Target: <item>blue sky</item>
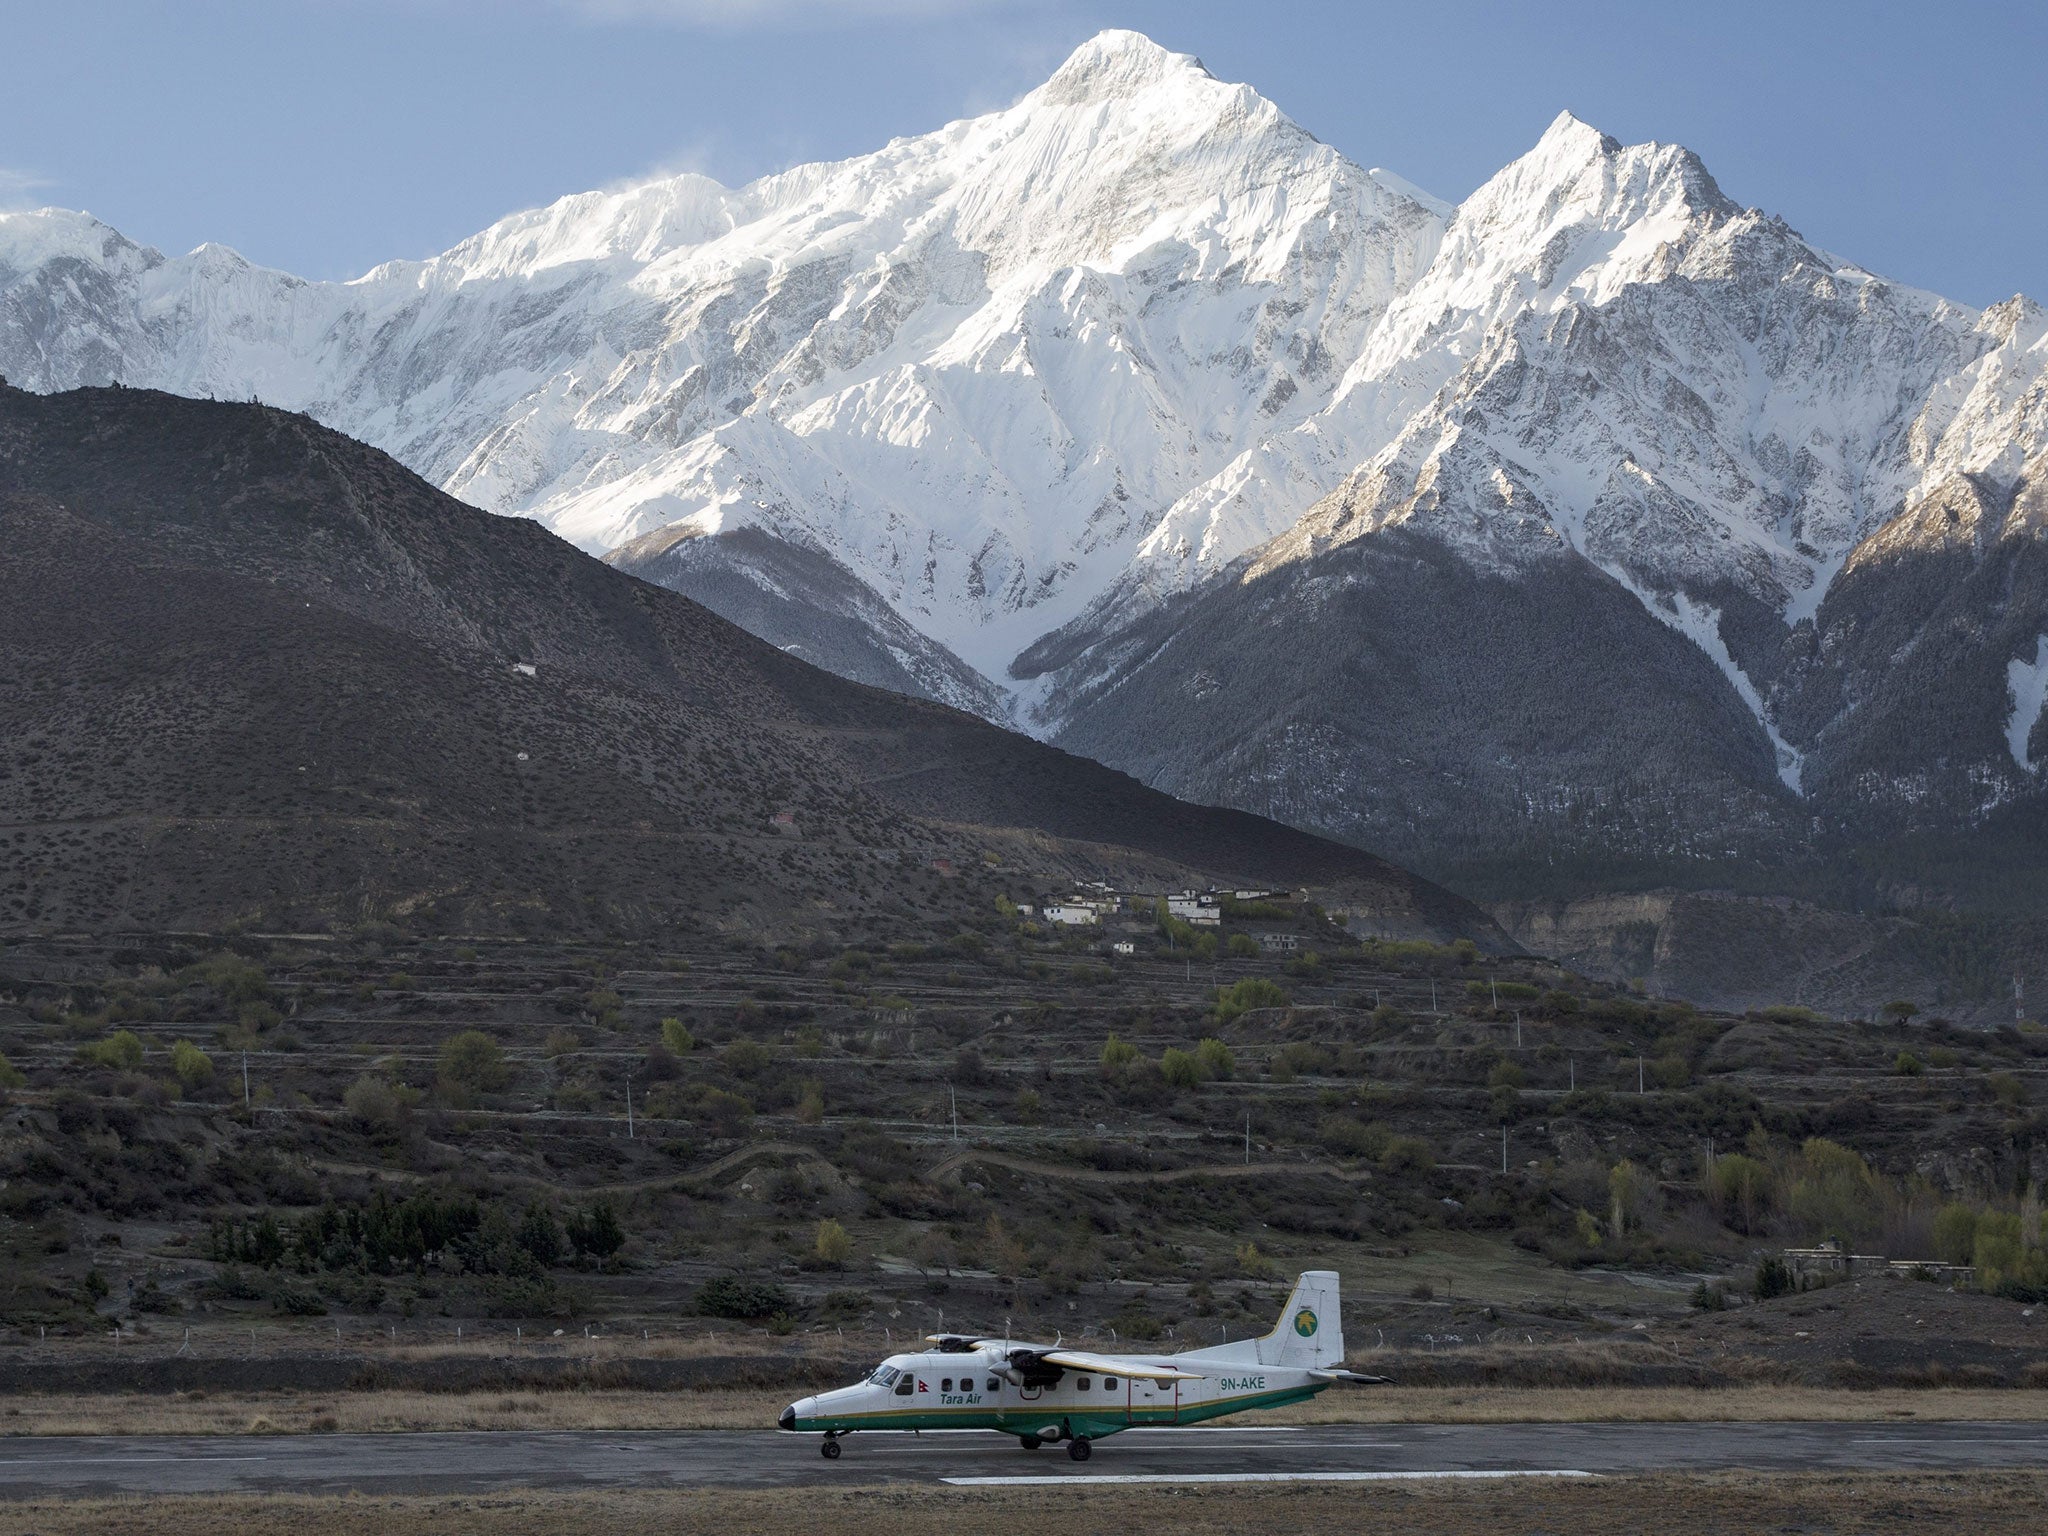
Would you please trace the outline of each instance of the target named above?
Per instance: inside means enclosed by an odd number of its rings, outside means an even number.
[[[1625,4],[1586,0],[1339,4],[1312,0],[245,0],[0,0],[0,206],[84,206],[136,238],[174,251],[217,239],[264,263],[316,277],[350,276],[385,258],[433,253],[516,208],[666,168],[696,168],[731,184],[801,160],[846,156],[1015,99],[1096,29],[1126,25],[1200,57],[1218,77],[1249,82],[1326,142],[1455,201],[1528,146],[1563,107],[1619,138],[1678,140],[1699,151],[1731,197],[1778,212],[1810,238],[1889,276],[1983,305],[2022,290],[2048,301],[2048,6],[1965,0],[1939,5],[1803,3]]]

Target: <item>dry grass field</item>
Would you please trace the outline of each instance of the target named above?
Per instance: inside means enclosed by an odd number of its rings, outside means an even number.
[[[0,1411],[0,1435],[396,1433],[418,1431],[764,1429],[795,1393],[728,1390],[696,1392],[585,1391],[274,1393],[159,1395],[40,1395],[11,1397]],[[1844,1391],[1782,1385],[1708,1390],[1668,1388],[1400,1388],[1334,1393],[1242,1422],[1298,1424],[1393,1423],[1951,1421],[1971,1420],[2048,1421],[2048,1391],[1971,1389]]]
[[[1025,1536],[1102,1529],[1171,1529],[1179,1536],[1272,1536],[1299,1531],[1385,1536],[1428,1530],[1435,1536],[1513,1536],[1570,1530],[1576,1536],[1635,1536],[1652,1518],[1661,1536],[1715,1536],[1728,1531],[1793,1531],[1819,1536],[1968,1531],[1974,1536],[2035,1535],[2048,1502],[2048,1474],[1785,1475],[1728,1474],[1587,1480],[1201,1487],[974,1489],[899,1486],[780,1492],[651,1491],[440,1498],[330,1497],[207,1497],[0,1504],[0,1536],[246,1536],[288,1530],[296,1536],[353,1536],[366,1529],[388,1536],[719,1536],[756,1531],[831,1531],[837,1536],[945,1536],[999,1529]]]

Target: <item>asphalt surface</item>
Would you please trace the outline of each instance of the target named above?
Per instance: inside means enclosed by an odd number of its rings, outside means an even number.
[[[863,1433],[846,1438],[840,1460],[822,1459],[818,1437],[774,1432],[507,1432],[245,1437],[24,1437],[0,1439],[0,1499],[115,1494],[271,1492],[462,1493],[521,1488],[562,1490],[643,1487],[782,1487],[807,1485],[1111,1479],[1169,1482],[1266,1481],[1277,1475],[1314,1480],[1457,1475],[1601,1474],[1734,1468],[1773,1470],[2048,1469],[2048,1423],[1807,1423],[1803,1424],[1705,1424],[1250,1427],[1138,1430],[1098,1442],[1091,1461],[1075,1464],[1060,1447],[1027,1452],[993,1432]]]

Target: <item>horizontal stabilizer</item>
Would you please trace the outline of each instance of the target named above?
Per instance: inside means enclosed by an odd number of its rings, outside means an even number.
[[[1341,1369],[1312,1369],[1307,1374],[1314,1379],[1356,1385],[1392,1384],[1392,1378],[1382,1376],[1368,1375]]]

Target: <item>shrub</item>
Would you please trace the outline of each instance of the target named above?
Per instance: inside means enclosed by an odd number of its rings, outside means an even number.
[[[395,1129],[402,1117],[403,1107],[391,1084],[382,1078],[367,1074],[358,1077],[345,1092],[343,1102],[347,1112],[371,1129],[385,1131]]]
[[[1694,1309],[1704,1311],[1725,1311],[1729,1305],[1727,1293],[1723,1286],[1702,1279],[1695,1287],[1689,1298],[1690,1304]]]
[[[817,1259],[824,1263],[835,1266],[843,1265],[853,1254],[853,1242],[851,1236],[837,1219],[825,1218],[819,1222],[814,1241],[814,1252]]]
[[[1100,1065],[1105,1074],[1119,1073],[1127,1069],[1139,1059],[1140,1054],[1136,1047],[1124,1041],[1112,1031],[1107,1037],[1100,1053]]]
[[[1235,1067],[1234,1056],[1225,1043],[1214,1037],[1206,1037],[1197,1044],[1195,1055],[1205,1077],[1216,1080],[1230,1080],[1234,1075]]]
[[[763,1043],[747,1038],[740,1038],[729,1043],[721,1055],[722,1062],[730,1070],[743,1077],[754,1077],[766,1071],[772,1063],[772,1054]]]
[[[1239,932],[1230,934],[1227,943],[1227,952],[1232,956],[1238,958],[1257,958],[1260,953],[1260,947],[1256,940],[1247,934]]]
[[[9,1088],[19,1088],[25,1085],[26,1080],[24,1076],[7,1058],[4,1054],[0,1054],[0,1089]]]
[[[1917,1077],[1923,1074],[1924,1068],[1920,1060],[1909,1051],[1900,1051],[1895,1058],[1893,1068],[1895,1074],[1906,1077]]]
[[[1426,1143],[1414,1136],[1394,1136],[1389,1139],[1379,1157],[1379,1164],[1382,1170],[1389,1173],[1412,1172],[1426,1172],[1434,1167],[1434,1157]]]
[[[188,1092],[196,1091],[211,1082],[215,1074],[214,1064],[204,1051],[190,1041],[178,1040],[172,1047],[171,1056],[172,1068],[182,1087]]]
[[[1160,1058],[1161,1072],[1168,1084],[1177,1089],[1192,1089],[1198,1087],[1206,1078],[1195,1053],[1179,1048],[1168,1048]]]
[[[825,1107],[820,1080],[814,1079],[805,1079],[801,1086],[799,1101],[795,1110],[796,1117],[801,1123],[814,1125],[820,1123],[824,1117]]]
[[[473,1029],[458,1033],[443,1044],[438,1057],[438,1077],[443,1087],[454,1097],[466,1099],[474,1095],[499,1091],[509,1079],[509,1070],[500,1047],[487,1033]]]
[[[755,1113],[753,1103],[742,1096],[722,1089],[712,1088],[705,1092],[697,1106],[698,1114],[716,1133],[726,1136],[738,1135]]]
[[[1248,1278],[1261,1278],[1274,1273],[1274,1266],[1254,1243],[1246,1242],[1238,1247],[1235,1254],[1236,1266],[1241,1275]]]
[[[515,1239],[518,1246],[544,1267],[550,1267],[560,1262],[567,1250],[565,1236],[551,1208],[543,1202],[535,1201],[527,1206]]]
[[[668,1050],[679,1057],[693,1052],[696,1043],[693,1035],[680,1017],[664,1017],[660,1022],[661,1040]]]
[[[1291,997],[1275,983],[1261,976],[1242,979],[1219,992],[1214,1015],[1219,1024],[1227,1024],[1243,1014],[1252,1010],[1291,1007]]]
[[[115,1032],[105,1039],[82,1047],[79,1054],[86,1063],[119,1070],[134,1070],[140,1067],[143,1057],[143,1046],[139,1036],[126,1029]]]
[[[1753,1283],[1754,1296],[1760,1301],[1792,1293],[1797,1289],[1796,1280],[1789,1268],[1781,1259],[1767,1255],[1757,1263]]]
[[[736,1276],[721,1276],[708,1281],[700,1288],[697,1299],[698,1311],[704,1315],[744,1321],[757,1321],[789,1311],[788,1296],[778,1284]]]
[[[1526,1080],[1524,1071],[1520,1065],[1510,1060],[1503,1059],[1495,1063],[1488,1076],[1488,1086],[1495,1089],[1521,1090]]]
[[[584,1211],[571,1216],[565,1226],[566,1234],[575,1253],[603,1260],[615,1255],[625,1242],[625,1233],[615,1209],[609,1200],[600,1198]]]

